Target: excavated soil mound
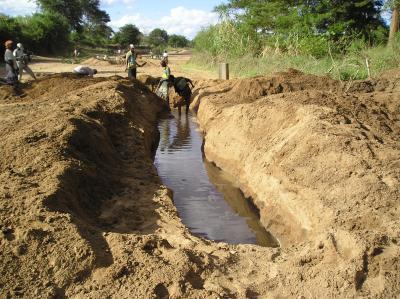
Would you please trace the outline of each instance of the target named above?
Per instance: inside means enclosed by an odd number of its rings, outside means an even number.
[[[97,59],[98,58],[90,58],[80,63],[82,64],[90,66],[109,66],[113,64],[109,62],[109,61]]]
[[[280,283],[290,286],[291,290],[304,287],[310,291],[306,297],[356,296],[377,297],[393,297],[400,293],[400,190],[400,93],[397,80],[384,79],[343,84],[330,79],[306,75],[296,71],[290,71],[273,76],[223,82],[202,82],[209,87],[198,91],[192,107],[198,107],[198,119],[206,135],[204,149],[206,157],[238,179],[238,183],[246,195],[252,198],[260,210],[262,223],[279,239],[284,247],[291,247],[293,267],[290,272],[299,273],[297,278],[290,275]]]
[[[137,78],[141,82],[146,86],[153,92],[155,92],[161,79],[161,77],[153,77],[149,75],[143,74],[139,74]]]
[[[23,96],[13,96],[9,86],[0,87],[0,297],[71,298],[260,298],[395,297],[400,293],[399,153],[399,92],[397,83],[389,79],[353,83],[345,86],[331,79],[314,77],[292,71],[271,77],[229,81],[198,81],[194,95],[202,128],[206,131],[205,152],[208,158],[235,176],[242,189],[260,209],[261,221],[281,240],[282,248],[264,248],[253,245],[232,245],[216,243],[192,236],[182,224],[171,199],[172,193],[162,186],[153,163],[153,155],[158,141],[157,116],[166,106],[140,81],[128,81],[121,78],[80,78],[72,74],[55,75],[24,86]]]
[[[279,249],[260,248],[256,246],[231,246],[213,243],[192,236],[181,223],[171,199],[171,193],[160,183],[152,159],[158,139],[157,116],[165,107],[159,98],[138,81],[130,82],[117,77],[109,78],[80,78],[70,73],[42,79],[25,88],[24,98],[12,96],[8,87],[0,87],[0,93],[4,95],[0,105],[0,264],[0,297],[55,298],[198,298],[243,297],[256,293],[266,284],[262,281],[268,274],[273,258],[279,255]],[[250,266],[260,261],[264,264],[262,268],[251,274],[258,266]]]

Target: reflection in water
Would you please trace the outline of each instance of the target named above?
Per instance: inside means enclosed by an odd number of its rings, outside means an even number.
[[[279,246],[277,241],[262,225],[259,220],[259,213],[257,209],[249,199],[246,199],[240,189],[234,186],[233,179],[227,174],[210,162],[204,159],[204,165],[210,180],[216,188],[223,196],[225,200],[233,211],[245,219],[248,226],[255,235],[258,244],[264,246],[269,246],[274,247]]]
[[[257,211],[243,195],[239,189],[234,187],[227,175],[208,161],[203,161],[203,156],[201,150],[203,140],[191,115],[180,116],[174,114],[175,118],[161,119],[159,129],[161,134],[160,143],[156,156],[155,163],[164,184],[174,191],[174,201],[183,222],[196,235],[219,241],[236,244],[243,243],[258,244],[264,246],[278,246],[276,241],[260,224]]]

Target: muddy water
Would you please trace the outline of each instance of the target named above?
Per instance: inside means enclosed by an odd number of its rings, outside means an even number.
[[[192,115],[187,116],[183,113],[181,117],[176,112],[169,118],[161,119],[159,125],[160,135],[160,143],[156,155],[155,164],[164,184],[174,191],[174,203],[184,224],[190,229],[193,234],[217,241],[221,241],[233,244],[257,244],[263,246],[278,246],[277,242],[271,234],[266,231],[259,221],[257,210],[243,195],[241,191],[232,184],[232,179],[225,173],[204,158],[202,151],[203,138]]]

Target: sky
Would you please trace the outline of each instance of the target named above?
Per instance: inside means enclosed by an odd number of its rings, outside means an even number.
[[[164,29],[170,34],[179,34],[184,35],[189,38],[193,38],[200,29],[218,21],[218,15],[212,12],[213,8],[217,5],[221,4],[224,0],[198,0],[196,1],[182,0],[101,0],[101,8],[106,11],[110,15],[111,21],[109,24],[115,31],[120,27],[126,24],[135,24],[143,33],[148,33],[155,28],[160,28]],[[11,16],[32,14],[37,10],[36,3],[32,0],[0,0],[0,12]]]

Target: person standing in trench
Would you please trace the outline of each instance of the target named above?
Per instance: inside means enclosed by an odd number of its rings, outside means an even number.
[[[170,108],[169,103],[169,95],[168,91],[169,89],[169,85],[171,73],[170,69],[168,66],[167,62],[164,60],[161,61],[161,66],[163,69],[162,78],[157,89],[156,94],[163,99],[166,100],[166,105],[167,103],[168,108]]]
[[[179,102],[174,103],[174,108],[178,107],[179,114],[181,114],[181,107],[185,102],[186,110],[186,114],[190,113],[189,112],[189,108],[191,100],[192,93],[191,89],[189,85],[190,84],[192,88],[194,88],[194,84],[193,83],[190,79],[183,77],[177,77],[175,78],[172,74],[170,77],[170,81],[173,85],[176,93],[181,97],[178,101]]]

